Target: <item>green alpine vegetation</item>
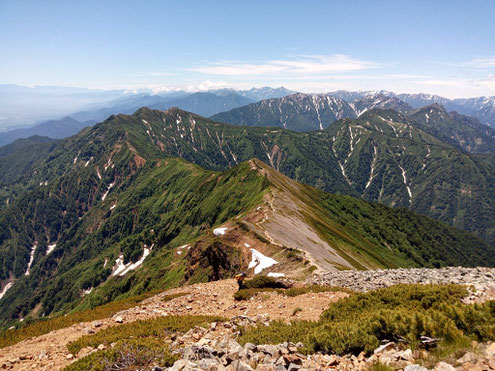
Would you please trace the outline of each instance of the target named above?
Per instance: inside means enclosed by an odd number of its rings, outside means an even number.
[[[63,142],[47,156],[42,156],[27,169],[15,187],[23,189],[47,183],[68,171],[80,168],[82,173],[92,178],[97,195],[101,196],[113,179],[111,175],[118,170],[111,157],[127,149],[129,157],[138,161],[172,156],[180,157],[211,170],[225,170],[252,158],[257,158],[293,179],[336,194],[344,194],[395,207],[406,207],[416,212],[472,232],[491,244],[495,244],[495,157],[490,154],[471,154],[424,131],[403,114],[388,110],[365,111],[357,120],[338,120],[326,130],[307,133],[299,133],[277,128],[242,127],[218,123],[181,110],[155,111],[143,108],[131,116],[123,115],[113,116],[93,128]],[[4,197],[13,201],[21,193],[9,193],[8,188]],[[79,200],[85,204],[92,200]],[[96,175],[102,173],[103,181]]]
[[[339,187],[341,193],[360,195],[350,184],[361,182],[349,170],[363,165],[353,153],[377,153],[373,173],[367,192],[377,192],[383,201],[393,204],[407,193],[398,164],[412,177],[416,157],[420,158],[426,141],[431,154],[427,169],[448,182],[443,166],[459,162],[458,169],[473,158],[419,130],[397,124],[391,115],[376,114],[363,122],[346,120],[328,130],[311,134],[290,132],[282,129],[246,128],[221,124],[175,109],[164,112],[141,109],[132,116],[118,115],[52,146],[37,159],[27,162],[26,176],[17,183],[21,190],[0,212],[0,280],[4,294],[0,301],[0,321],[4,326],[23,318],[40,318],[81,311],[157,289],[229,277],[240,270],[246,270],[253,254],[250,248],[275,259],[274,271],[303,277],[316,269],[355,269],[457,265],[472,266],[495,266],[495,249],[471,234],[401,208],[396,209],[347,196],[330,194],[289,178],[266,164],[288,173],[293,178],[325,187]],[[413,193],[411,203],[415,205],[419,185],[407,182]],[[337,173],[320,164],[320,160],[337,166]],[[489,163],[481,158],[477,172],[485,166],[489,176]],[[407,141],[410,154],[396,147]],[[473,192],[481,185],[468,178]],[[379,139],[385,144],[373,148],[373,141]],[[359,131],[363,132],[359,144],[355,136]],[[437,199],[433,194],[429,206],[434,206]],[[338,164],[345,164],[343,175]],[[222,226],[224,232],[212,232]]]
[[[295,321],[288,323],[281,321],[272,322],[269,326],[260,326],[243,330],[240,339],[241,345],[250,342],[256,344],[279,344],[287,341],[302,342],[305,348],[300,350],[310,353],[318,352],[343,354],[352,353],[356,355],[363,351],[369,354],[380,345],[381,341],[390,341],[404,343],[411,347],[421,347],[421,336],[441,340],[441,346],[477,341],[495,341],[495,301],[489,301],[482,304],[462,304],[461,299],[468,293],[464,287],[452,285],[397,285],[389,288],[353,295],[333,304],[323,313],[318,321]]]

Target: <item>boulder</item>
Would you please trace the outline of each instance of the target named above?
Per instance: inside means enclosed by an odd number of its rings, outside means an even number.
[[[254,371],[254,369],[252,367],[245,363],[239,360],[236,360],[226,368],[226,371]]]
[[[485,356],[490,357],[495,357],[495,342],[493,342],[489,344],[488,345],[485,349]]]
[[[92,328],[86,327],[82,330],[83,335],[89,335],[95,333],[95,332]]]
[[[478,359],[478,356],[475,354],[471,352],[467,352],[466,354],[457,360],[458,363],[463,364],[469,362],[473,363],[474,362]]]
[[[404,368],[404,371],[428,371],[428,369],[420,365],[416,364],[411,364],[413,365],[409,365]]]
[[[448,363],[444,362],[438,362],[436,365],[434,370],[437,371],[454,371],[456,370],[455,367]]]

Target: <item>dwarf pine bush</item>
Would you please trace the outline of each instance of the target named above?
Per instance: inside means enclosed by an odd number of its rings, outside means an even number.
[[[281,343],[286,341],[301,342],[306,346],[303,351],[311,353],[318,351],[342,354],[351,352],[357,354],[362,351],[371,352],[383,341],[398,341],[405,342],[412,346],[419,346],[421,335],[439,339],[445,343],[452,343],[466,337],[479,341],[495,340],[495,301],[470,305],[461,303],[460,299],[466,295],[467,291],[464,287],[453,285],[398,285],[392,287],[354,295],[333,304],[322,314],[319,321],[294,321],[288,324],[281,321],[251,329],[243,329],[240,340],[243,344],[249,342],[257,344],[266,343]]]
[[[116,342],[112,348],[102,351],[95,352],[87,356],[64,368],[64,371],[104,371],[110,369],[151,369],[153,366],[166,367],[172,366],[178,357],[170,353],[169,348],[159,339],[147,338],[145,339],[141,338],[139,339],[129,339]]]
[[[225,319],[221,317],[207,316],[167,316],[150,319],[134,321],[130,323],[117,326],[110,327],[91,335],[83,336],[67,345],[68,350],[75,355],[83,348],[89,346],[95,348],[100,344],[109,345],[120,340],[141,338],[156,339],[164,339],[174,332],[185,332],[196,326],[207,326],[210,322],[224,321]]]

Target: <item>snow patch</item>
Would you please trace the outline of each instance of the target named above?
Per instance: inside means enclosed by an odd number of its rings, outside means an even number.
[[[226,227],[222,228],[217,228],[213,230],[213,234],[216,236],[221,236],[225,234],[225,231],[229,228],[225,228]]]
[[[110,210],[116,209],[114,208],[118,205],[116,204],[114,204],[110,207]]]
[[[50,254],[56,247],[58,245],[56,243],[48,245],[48,248],[46,252],[46,255]]]
[[[102,201],[104,201],[112,187],[115,185],[115,182],[111,182],[107,189],[107,190],[102,197]]]
[[[365,187],[366,190],[370,185],[374,177],[375,168],[376,164],[377,156],[377,148],[378,147],[374,146],[373,156],[372,165],[371,163],[370,177]]]
[[[13,283],[14,282],[11,282],[7,283],[3,290],[2,291],[1,293],[0,291],[0,299],[4,296],[7,291],[12,287]]]
[[[404,184],[406,187],[409,197],[409,203],[411,203],[412,193],[410,188],[407,184],[406,170],[405,172],[405,170],[400,164],[398,165],[402,172],[402,176],[403,178]]]
[[[29,271],[34,259],[34,255],[37,247],[37,243],[36,241],[31,249],[30,256],[30,260],[29,260],[27,269],[25,273],[26,277],[27,276],[31,273]]]
[[[250,247],[250,245],[246,243],[244,243],[244,246],[248,248]]]
[[[84,295],[88,295],[92,292],[93,288],[93,287],[88,288],[90,289],[85,290],[83,295],[86,296]]]
[[[260,252],[252,248],[251,247],[252,257],[252,258],[248,268],[255,268],[253,273],[257,274],[261,273],[263,269],[268,268],[276,264],[278,262],[271,258],[264,255]]]
[[[123,276],[127,273],[139,267],[150,253],[154,245],[153,244],[150,248],[144,247],[143,255],[142,256],[137,262],[133,263],[130,262],[126,264],[123,263],[123,255],[121,255],[115,260],[116,264],[114,268],[114,270],[112,274],[113,276],[120,275],[118,276]]]
[[[266,275],[269,277],[275,277],[273,278],[281,277],[285,277],[285,275],[286,274],[282,273],[271,272]]]
[[[105,258],[105,259],[104,263],[103,268],[105,268],[108,262],[108,258]]]

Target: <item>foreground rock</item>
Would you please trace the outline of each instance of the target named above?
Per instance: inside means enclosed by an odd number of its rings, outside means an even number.
[[[209,328],[196,327],[185,334],[174,339],[171,345],[173,352],[182,358],[167,370],[180,371],[192,370],[243,371],[288,371],[331,370],[368,370],[374,365],[380,363],[397,370],[414,371],[425,371],[430,370],[422,365],[429,356],[428,352],[424,350],[401,349],[399,345],[391,342],[378,347],[368,358],[363,352],[359,356],[351,355],[340,356],[333,354],[320,354],[304,355],[299,352],[304,344],[289,342],[278,344],[255,345],[250,343],[241,346],[237,341],[240,326],[267,325],[269,321],[266,316],[260,315],[255,317],[237,316],[227,322],[211,324]],[[438,362],[431,370],[439,371],[456,370],[462,371],[473,370],[495,370],[495,343],[491,342],[483,344],[473,344],[473,352],[468,351],[454,363]]]
[[[336,286],[347,288],[356,291],[365,292],[398,284],[412,284],[416,283],[427,284],[450,284],[448,283],[470,286],[470,295],[464,300],[466,303],[479,302],[487,300],[491,300],[495,298],[495,268],[487,268],[481,267],[473,268],[451,267],[437,269],[417,268],[407,268],[380,270],[358,271],[351,270],[335,272],[329,272],[313,276],[308,279],[309,284]]]

